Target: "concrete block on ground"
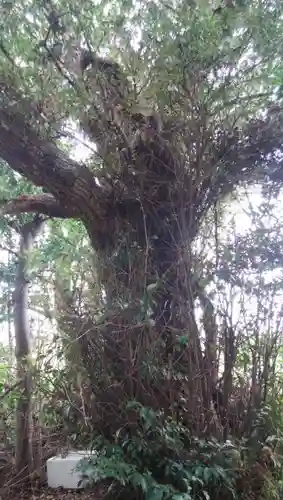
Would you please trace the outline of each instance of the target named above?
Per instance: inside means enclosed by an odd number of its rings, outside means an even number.
[[[83,487],[78,485],[82,477],[80,472],[76,470],[76,468],[80,461],[85,458],[88,458],[95,455],[95,452],[81,451],[73,451],[68,453],[65,457],[59,456],[61,455],[55,456],[47,460],[47,480],[49,488],[57,488],[62,487],[66,489],[78,489]]]

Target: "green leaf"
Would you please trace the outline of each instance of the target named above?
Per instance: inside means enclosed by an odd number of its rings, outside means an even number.
[[[189,336],[184,335],[182,337],[181,335],[178,339],[178,341],[181,346],[185,346],[187,345],[189,340],[188,337]]]
[[[180,494],[176,494],[172,496],[172,500],[192,500],[192,496],[188,493],[182,493]]]
[[[211,468],[207,467],[206,467],[203,472],[203,477],[205,482],[207,483],[211,480],[213,476],[213,472]]]
[[[194,474],[197,478],[203,478],[204,474],[204,470],[205,470],[203,467],[199,466],[195,469]]]
[[[133,472],[135,473],[131,476],[130,481],[134,488],[139,487],[141,487],[144,492],[146,493],[148,488],[148,484],[146,479],[143,475],[138,472]]]
[[[156,290],[158,287],[158,283],[152,283],[148,285],[147,288],[148,293],[151,294],[156,291]]]
[[[164,496],[164,492],[163,490],[158,488],[159,487],[152,487],[152,489],[150,489],[147,491],[145,496],[146,500],[163,500]]]

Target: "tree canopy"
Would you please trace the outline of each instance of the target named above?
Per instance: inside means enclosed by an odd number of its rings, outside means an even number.
[[[10,166],[27,177],[30,181],[47,189],[70,215],[84,218],[91,200],[100,228],[107,210],[107,200],[119,189],[104,179],[105,187],[97,187],[93,180],[95,170],[105,177],[103,170],[119,178],[122,160],[117,157],[117,149],[128,147],[139,122],[137,114],[147,114],[154,109],[161,115],[164,140],[174,143],[180,155],[180,174],[194,204],[194,224],[219,196],[228,192],[240,181],[263,173],[274,178],[281,177],[276,168],[280,163],[281,120],[280,115],[282,68],[281,2],[235,2],[234,6],[216,9],[208,3],[179,1],[171,5],[161,2],[136,3],[132,2],[86,2],[78,9],[76,3],[54,5],[50,2],[5,2],[2,7],[1,154]],[[91,50],[99,54],[105,54],[120,65],[128,93],[116,98],[115,107],[122,98],[123,123],[111,123],[109,111],[115,99],[105,104],[105,77],[93,81],[93,70],[84,80],[80,70],[81,50]],[[71,119],[78,124],[96,146],[99,155],[92,154],[91,168],[76,164],[63,152],[58,140]],[[108,117],[103,113],[108,106]],[[115,83],[111,92],[116,93]]]

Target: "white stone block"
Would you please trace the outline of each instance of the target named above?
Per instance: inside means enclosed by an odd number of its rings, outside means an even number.
[[[83,487],[78,485],[81,479],[81,473],[76,470],[77,465],[82,459],[91,457],[95,453],[84,451],[72,451],[67,456],[63,457],[59,455],[51,458],[47,460],[47,480],[49,488],[57,488],[62,487],[66,489],[77,489]]]

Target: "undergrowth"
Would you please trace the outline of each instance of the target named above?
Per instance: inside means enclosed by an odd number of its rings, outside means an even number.
[[[84,460],[79,465],[84,485],[92,486],[103,481],[107,486],[108,498],[136,500],[198,500],[279,499],[279,482],[265,463],[257,461],[251,466],[245,457],[245,449],[234,445],[230,442],[220,443],[215,440],[207,440],[194,438],[184,426],[164,417],[162,412],[155,412],[136,403],[132,403],[130,408],[138,413],[138,423],[134,432],[129,428],[120,429],[112,443],[100,437],[96,438],[92,444],[98,454]]]

